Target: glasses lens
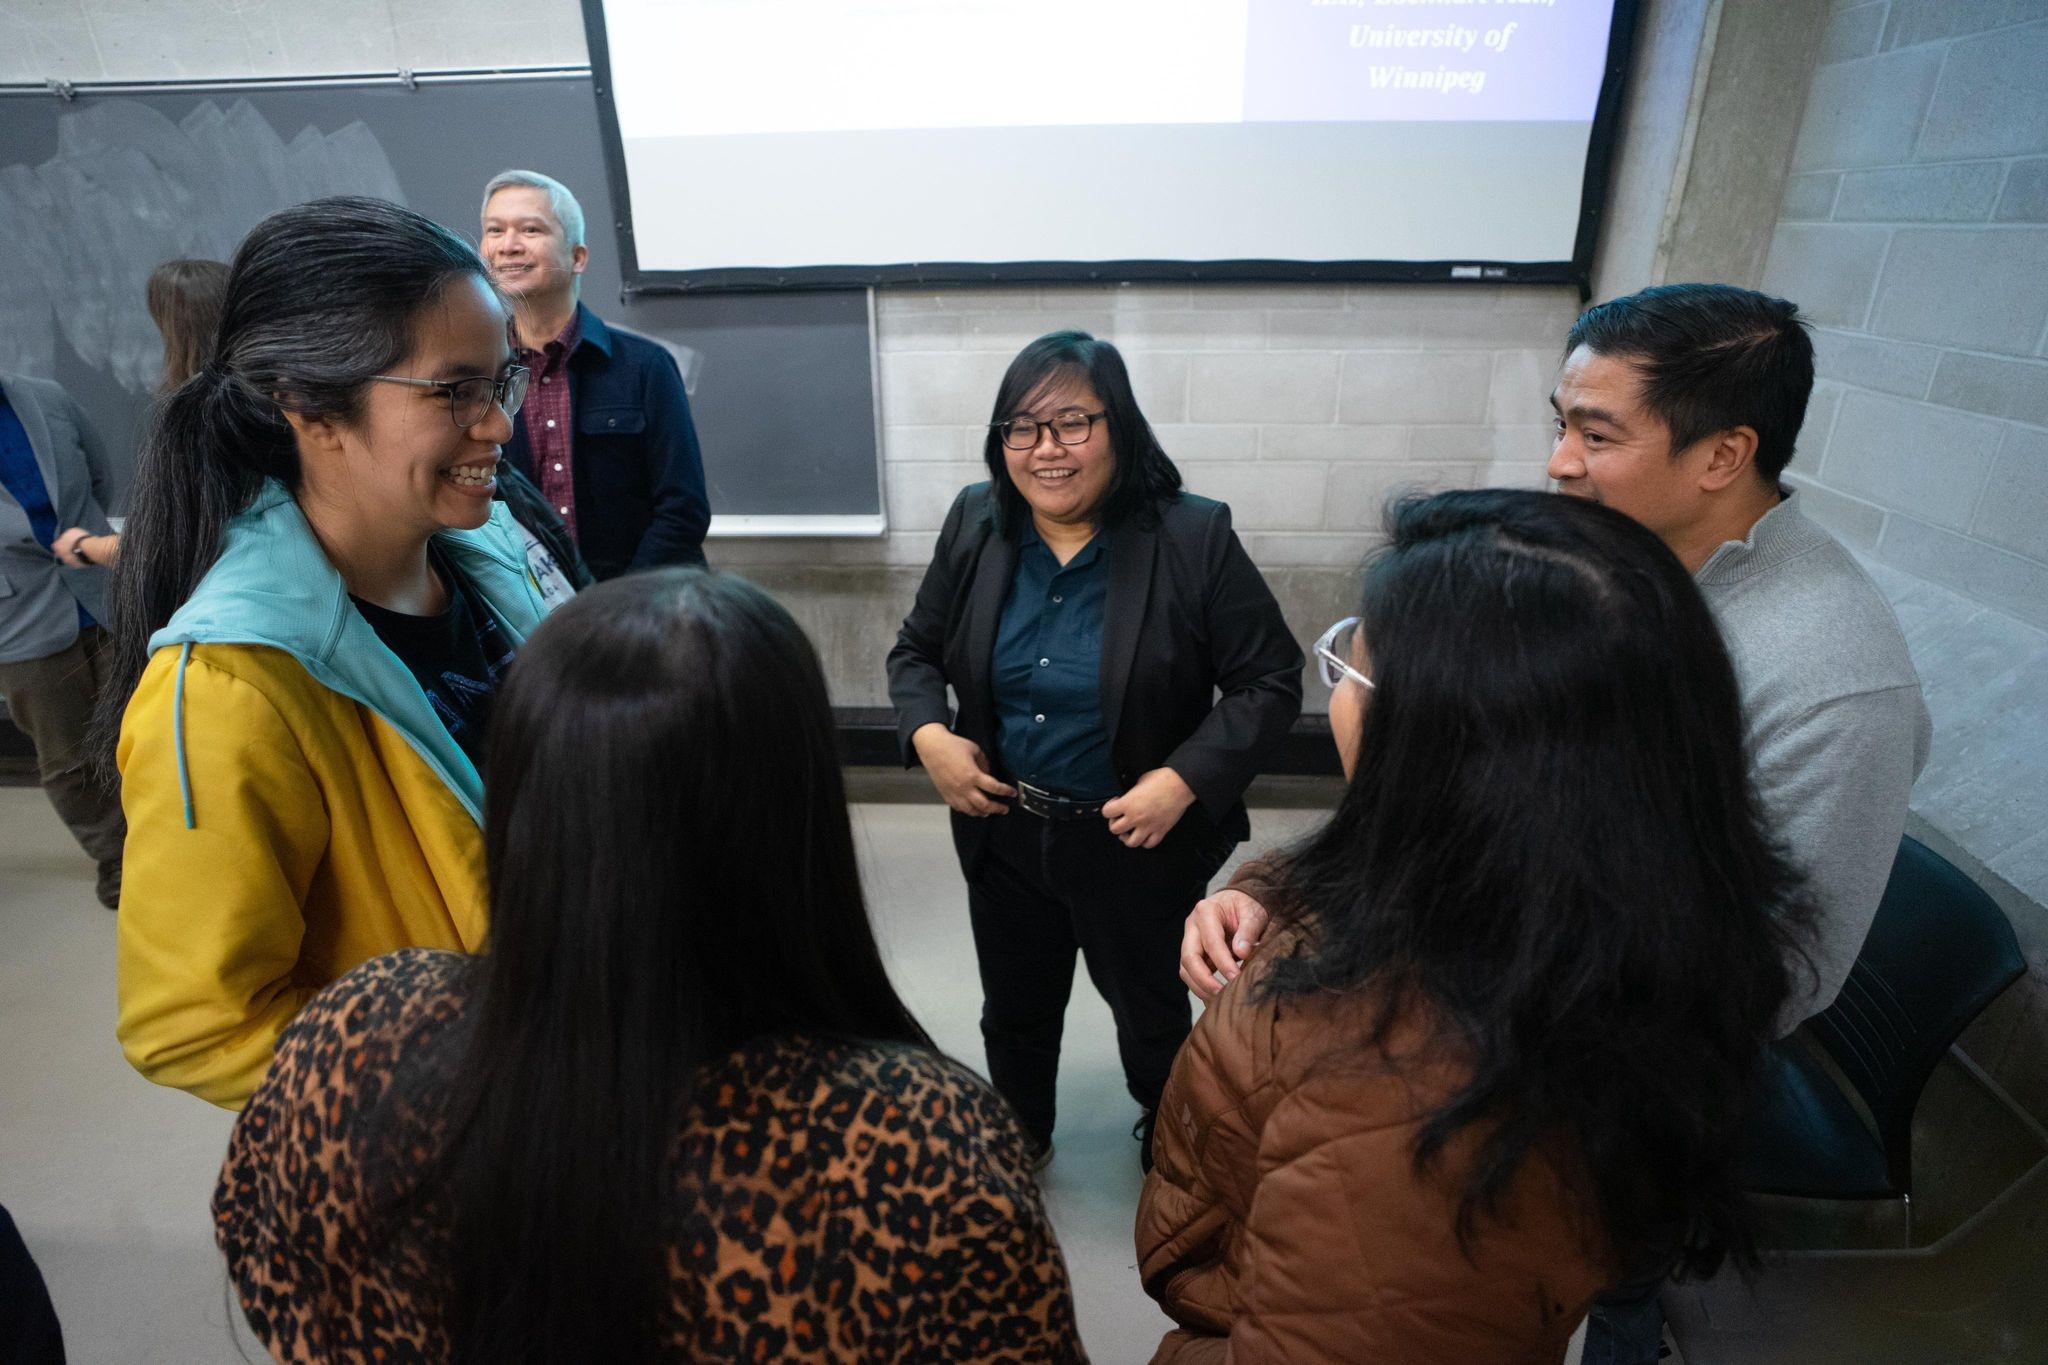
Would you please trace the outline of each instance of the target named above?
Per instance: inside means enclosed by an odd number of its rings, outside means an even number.
[[[456,426],[466,429],[481,419],[490,400],[494,387],[493,381],[485,378],[473,378],[458,382],[450,387],[451,413]]]
[[[1082,414],[1061,414],[1052,419],[1051,423],[1056,441],[1065,445],[1079,445],[1087,440],[1093,422]]]
[[[1036,445],[1038,437],[1038,422],[1028,418],[1016,418],[1004,425],[1002,432],[1003,442],[1010,449],[1027,450]]]
[[[503,396],[501,402],[508,418],[515,417],[521,409],[530,384],[531,372],[523,367],[513,367],[505,377]]]

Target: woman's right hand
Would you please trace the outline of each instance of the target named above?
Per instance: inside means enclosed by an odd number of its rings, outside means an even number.
[[[992,776],[986,756],[977,743],[949,731],[944,725],[932,721],[913,732],[912,745],[939,794],[951,809],[976,818],[1005,814],[1010,808],[996,797],[1015,797],[1015,789]]]

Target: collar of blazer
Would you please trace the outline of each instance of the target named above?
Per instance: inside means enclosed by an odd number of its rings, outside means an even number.
[[[1101,716],[1104,730],[1113,748],[1149,599],[1159,531],[1133,521],[1118,525],[1110,542],[1099,677]],[[991,524],[980,551],[965,617],[966,659],[975,674],[970,684],[982,695],[993,698],[991,672],[994,644],[1004,603],[1015,574],[1017,543],[995,532]]]

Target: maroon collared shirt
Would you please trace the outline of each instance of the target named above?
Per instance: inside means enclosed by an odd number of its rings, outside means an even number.
[[[515,329],[512,342],[517,362],[531,370],[532,377],[520,417],[525,426],[536,484],[566,525],[573,541],[577,535],[573,474],[572,410],[568,362],[580,339],[580,310],[573,313],[563,331],[538,352],[521,346]]]

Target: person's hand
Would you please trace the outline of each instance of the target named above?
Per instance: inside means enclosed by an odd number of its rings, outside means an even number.
[[[80,527],[72,527],[62,532],[52,540],[52,555],[63,565],[74,568],[111,565],[118,554],[120,539],[119,534],[93,535]]]
[[[1227,888],[1197,903],[1185,922],[1179,976],[1203,1003],[1213,1003],[1226,982],[1234,980],[1266,929],[1270,914],[1260,902],[1242,891]]]
[[[1173,828],[1195,800],[1195,795],[1178,773],[1170,768],[1162,767],[1143,774],[1129,791],[1105,804],[1103,810],[1110,832],[1128,847],[1149,849],[1157,846]]]
[[[934,721],[921,727],[912,734],[912,744],[936,790],[953,810],[970,816],[983,817],[1006,814],[1010,808],[997,797],[1015,797],[1015,789],[992,776],[986,756],[977,743],[949,731],[945,726]]]
[[[81,546],[92,537],[83,527],[72,527],[59,533],[52,541],[51,552],[61,565],[76,568],[88,567],[91,561],[80,553]]]

